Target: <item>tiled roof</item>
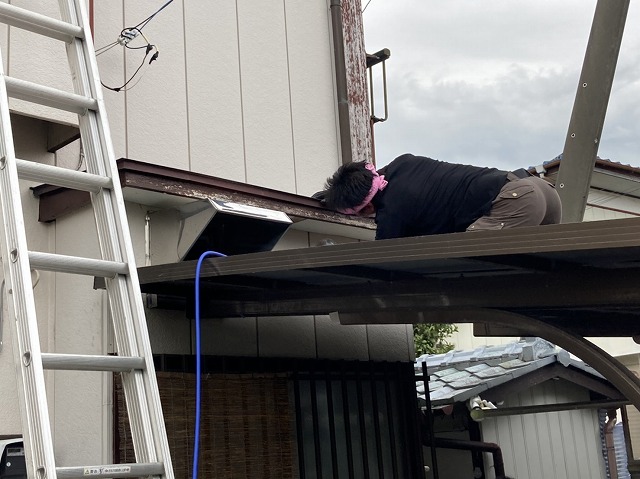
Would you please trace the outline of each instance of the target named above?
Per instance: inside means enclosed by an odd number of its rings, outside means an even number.
[[[625,164],[608,159],[596,156],[596,161],[601,164],[607,164],[614,168],[616,167],[623,168],[626,170],[631,170],[636,171],[640,170],[640,167],[634,166],[630,164]],[[541,165],[546,168],[547,166],[554,165],[558,164],[563,158],[563,154],[561,153],[554,158],[550,160],[545,160]],[[531,169],[536,167],[530,167]]]
[[[601,378],[602,376],[584,363],[570,358],[569,353],[540,338],[524,338],[519,341],[498,346],[484,346],[470,351],[453,351],[445,354],[420,356],[416,361],[416,373],[421,376],[424,363],[429,375],[429,388],[432,407],[439,407],[468,400],[487,390],[548,365],[555,363],[575,367]],[[424,382],[417,382],[418,399],[424,404],[425,400],[425,391]]]

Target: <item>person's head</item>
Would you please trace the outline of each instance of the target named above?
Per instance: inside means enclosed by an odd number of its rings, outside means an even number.
[[[386,182],[383,177],[378,175],[372,164],[362,161],[349,163],[341,166],[326,182],[324,192],[324,203],[329,208],[346,214],[371,213],[370,203],[375,194],[386,186]]]

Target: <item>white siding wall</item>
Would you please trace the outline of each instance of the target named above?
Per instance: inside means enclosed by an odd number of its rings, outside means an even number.
[[[481,424],[482,441],[497,443],[502,449],[506,474],[517,479],[538,479],[542,478],[565,479],[602,479],[606,478],[599,431],[597,410],[580,410],[549,413],[529,414],[485,419]],[[560,380],[549,381],[511,397],[505,402],[504,407],[525,406],[590,400],[587,391],[570,383]],[[491,455],[485,453],[485,464],[488,479],[495,479],[495,474]]]
[[[76,465],[85,461],[103,463],[106,444],[102,442],[111,432],[109,419],[111,397],[108,376],[90,373],[72,374],[61,371],[47,371],[46,376],[50,416],[57,457],[63,465]],[[97,354],[107,350],[106,322],[104,293],[92,289],[92,278],[41,272],[35,290],[41,347],[44,352],[67,352]],[[92,211],[87,208],[67,218],[63,228],[55,223],[47,224],[38,223],[38,202],[30,190],[34,183],[24,182],[20,185],[23,192],[22,199],[29,249],[34,250],[97,257],[97,239],[90,227],[93,223]],[[78,164],[79,152],[77,145],[71,145],[54,155],[46,152],[47,125],[44,121],[16,116],[13,123],[17,157],[49,164],[60,164],[74,167]],[[11,335],[5,313],[4,335],[5,347],[0,355],[0,400],[4,406],[0,410],[0,434],[15,434],[21,431],[13,365]]]
[[[116,157],[126,157],[306,195],[313,194],[340,163],[329,0],[240,0],[221,2],[191,2],[176,0],[144,27],[146,37],[161,50],[158,60],[142,68],[144,75],[132,89],[118,93],[104,90]],[[63,44],[14,28],[1,27],[0,45],[6,70],[10,75],[67,90],[72,90]],[[147,2],[123,2],[119,0],[94,1],[94,43],[98,49],[114,42],[123,28],[138,24],[158,7]],[[118,45],[97,57],[102,79],[108,86],[120,86],[131,76],[142,60],[143,50],[127,50]],[[28,115],[73,124],[77,123],[74,116],[12,99],[14,109]],[[59,18],[56,0],[20,0],[14,4]]]
[[[104,92],[116,155],[307,195],[316,191],[340,163],[328,0],[241,0],[212,3],[175,0],[143,30],[151,42],[160,46],[160,59],[149,67],[138,85],[127,93]],[[249,318],[204,321],[203,328],[204,354],[394,360],[410,360],[413,356],[410,326],[339,326],[324,316],[292,318]],[[107,376],[50,371],[47,376],[53,434],[58,443],[57,457],[64,465],[110,461],[111,386]],[[112,351],[105,293],[92,289],[92,279],[44,272],[36,289],[43,352],[102,353]],[[35,35],[0,27],[0,47],[10,75],[70,90],[63,45],[55,42],[38,43]],[[87,208],[46,225],[37,222],[37,202],[25,183],[23,189],[30,249],[99,257],[91,210]],[[22,117],[14,126],[18,157],[76,168],[79,160],[78,141],[53,154],[46,152],[47,126],[43,121]],[[95,1],[95,42],[98,48],[114,41],[123,27],[137,24],[161,4],[115,0]],[[155,310],[147,311],[153,350],[164,353],[191,353],[193,326],[180,312]],[[0,402],[0,435],[20,432],[9,330],[4,322],[4,349],[0,355]],[[151,245],[151,264],[176,261],[177,224],[175,212],[151,212],[151,227],[161,231]],[[141,55],[116,47],[98,58],[103,80],[110,85],[121,85],[137,66]],[[138,265],[144,264],[144,222],[149,208],[129,203],[128,212]],[[315,245],[322,236],[291,230],[276,248],[283,249]],[[75,118],[15,101],[14,108],[31,116],[73,123]],[[56,0],[24,0],[11,3],[55,16]]]
[[[136,87],[125,93],[105,92],[117,155],[307,195],[317,191],[325,178],[339,165],[339,159],[329,10],[327,0],[280,0],[260,1],[238,0],[220,3],[175,1],[144,28],[145,35],[160,47],[160,56]],[[97,47],[111,43],[123,27],[136,24],[150,13],[149,3],[103,0],[95,3],[95,34]],[[140,53],[116,48],[98,57],[103,77],[114,85],[132,73],[140,60]]]

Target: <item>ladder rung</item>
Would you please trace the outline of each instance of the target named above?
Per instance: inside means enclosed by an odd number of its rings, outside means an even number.
[[[132,463],[130,464],[104,465],[90,466],[66,467],[60,467],[56,468],[57,478],[62,479],[89,478],[93,479],[106,478],[127,478],[143,476],[158,476],[164,474],[164,465],[161,463]]]
[[[47,183],[72,189],[97,193],[102,188],[111,188],[112,184],[111,179],[107,177],[79,171],[19,159],[15,159],[20,178],[32,181]]]
[[[32,269],[33,268],[41,270],[102,277],[113,277],[117,274],[129,274],[128,264],[126,263],[56,254],[30,251],[28,254]]]
[[[84,33],[81,27],[74,25],[30,11],[0,1],[0,20],[4,23],[26,30],[66,42],[70,42],[75,38],[84,39]]]
[[[7,89],[7,94],[11,97],[16,98],[43,105],[84,115],[87,110],[97,110],[97,102],[95,99],[60,90],[24,80],[18,79],[11,77],[5,76],[5,80]]]
[[[107,371],[120,372],[145,369],[145,363],[144,358],[138,357],[105,356],[93,355],[65,354],[42,353],[42,364],[45,369],[54,370],[71,370],[94,371]]]

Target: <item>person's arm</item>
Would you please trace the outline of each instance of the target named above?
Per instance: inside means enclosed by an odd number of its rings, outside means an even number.
[[[405,236],[405,227],[404,223],[398,215],[389,214],[386,210],[377,211],[376,218],[377,227],[375,240],[398,238]]]

